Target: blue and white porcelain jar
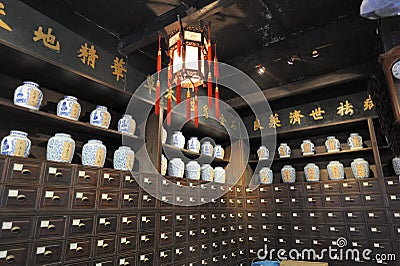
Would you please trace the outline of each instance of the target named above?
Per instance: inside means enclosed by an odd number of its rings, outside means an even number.
[[[351,164],[351,167],[353,174],[355,178],[368,178],[370,173],[369,163],[365,160],[362,158],[357,158],[356,160],[355,158]]]
[[[291,148],[286,144],[288,143],[281,143],[278,149],[278,151],[280,158],[287,158],[291,156]]]
[[[328,175],[330,180],[339,180],[344,179],[344,169],[343,164],[338,161],[332,161],[327,165]]]
[[[1,153],[2,155],[6,155],[26,158],[29,156],[31,147],[31,141],[27,138],[28,134],[27,133],[22,131],[12,130],[9,135],[3,138],[1,144]]]
[[[269,158],[269,150],[265,147],[267,146],[260,146],[258,150],[257,149],[257,153],[259,160],[268,160]]]
[[[107,107],[103,106],[98,106],[91,112],[90,119],[90,124],[93,125],[104,128],[108,128],[110,124],[111,120],[111,116],[107,109]]]
[[[223,183],[227,182],[226,181],[226,172],[224,168],[220,167],[215,167],[214,172],[214,182]]]
[[[165,144],[167,140],[167,132],[165,128],[163,127],[162,126],[161,138],[162,144]]]
[[[135,154],[133,150],[128,146],[121,146],[114,152],[113,163],[114,169],[126,171],[130,171],[133,169],[135,158]]]
[[[71,135],[62,133],[56,133],[55,136],[51,137],[48,142],[47,145],[46,157],[48,161],[68,163],[71,163],[72,160],[74,155],[75,147],[75,142],[71,137]]]
[[[187,149],[191,151],[199,153],[200,151],[200,142],[197,137],[192,137],[188,140],[187,145]]]
[[[24,84],[16,88],[15,92],[14,93],[14,104],[20,106],[34,110],[39,110],[43,97],[43,92],[39,89],[39,85],[36,83],[28,81],[26,81],[22,83]]]
[[[211,166],[210,164],[203,164],[201,167],[201,179],[205,181],[210,181],[210,182],[214,180],[214,170]]]
[[[351,150],[362,149],[363,147],[363,141],[361,136],[357,133],[351,133],[349,138],[347,139],[347,143],[350,149]]]
[[[225,152],[221,145],[216,145],[214,148],[214,157],[220,159],[224,159]]]
[[[326,142],[325,140],[325,145],[327,152],[336,152],[340,151],[340,141],[333,136],[328,136]]]
[[[283,183],[294,183],[296,180],[296,173],[294,168],[290,165],[284,165],[284,166],[281,170],[281,174]]]
[[[184,170],[185,166],[183,161],[179,158],[172,158],[174,159],[170,160],[168,168],[168,172],[169,176],[180,177],[181,179],[184,175]]]
[[[213,145],[209,142],[211,141],[205,141],[201,146],[201,154],[209,156],[213,156]]]
[[[76,121],[78,120],[81,112],[81,107],[77,100],[77,98],[72,96],[65,96],[63,97],[65,98],[58,102],[57,109],[57,116],[63,117],[69,119]]]
[[[172,145],[181,149],[183,149],[185,145],[185,138],[182,133],[183,132],[177,131],[175,131],[171,138],[171,143]]]
[[[394,157],[392,160],[393,169],[394,169],[396,175],[400,176],[400,157]]]
[[[319,181],[320,179],[320,170],[318,166],[316,164],[312,163],[308,163],[304,168],[305,178],[306,176],[306,181]]]
[[[302,144],[301,145],[301,150],[303,155],[311,155],[315,153],[315,145],[310,141],[312,140],[306,139],[308,140],[303,140]]]
[[[199,164],[195,161],[190,161],[186,164],[185,175],[186,173],[186,178],[191,179],[199,180],[200,178],[201,172],[201,168]]]
[[[122,118],[118,121],[118,131],[129,135],[134,135],[136,128],[136,123],[135,121],[130,114],[124,114]]]
[[[105,162],[106,156],[106,146],[99,140],[90,140],[83,146],[82,153],[82,164],[86,166],[88,166],[103,167]]]
[[[168,162],[165,156],[162,153],[161,158],[161,175],[164,175],[165,176],[167,172],[168,164]]]
[[[263,167],[259,172],[260,179],[260,183],[263,184],[272,184],[273,182],[273,174],[272,170],[268,167]]]

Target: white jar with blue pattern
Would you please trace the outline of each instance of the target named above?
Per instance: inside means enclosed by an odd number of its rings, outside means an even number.
[[[71,137],[71,135],[62,133],[56,133],[55,136],[51,137],[48,142],[47,144],[46,157],[48,161],[68,163],[71,163],[72,160],[74,155],[75,147],[75,142]]]
[[[399,176],[400,176],[400,157],[394,157],[392,160],[392,165],[396,175]]]
[[[118,121],[118,131],[122,133],[125,133],[129,135],[134,135],[136,128],[136,123],[131,114],[124,114],[122,118]]]
[[[191,151],[199,153],[200,151],[200,142],[197,137],[192,137],[188,140],[187,145],[187,149]]]
[[[209,141],[205,141],[201,146],[201,154],[209,156],[213,156],[213,146]]]
[[[90,119],[90,124],[93,125],[104,128],[108,128],[110,124],[111,118],[111,116],[107,109],[107,107],[103,106],[98,106],[91,112]]]
[[[99,140],[90,140],[83,146],[82,153],[82,164],[86,166],[103,167],[105,162],[107,150],[106,152],[106,146]]]
[[[263,167],[259,172],[260,179],[260,183],[263,184],[272,184],[273,182],[273,174],[272,170],[268,167]]]
[[[344,179],[344,168],[343,164],[338,161],[332,161],[327,165],[328,175],[330,180],[340,180]]]
[[[185,138],[182,133],[183,132],[177,131],[175,131],[171,138],[171,143],[172,145],[181,149],[183,149],[185,145]]]
[[[215,167],[214,172],[214,182],[223,183],[227,182],[226,181],[226,172],[224,168],[220,167]]]
[[[306,181],[310,181],[308,182],[315,181],[319,181],[320,179],[320,170],[318,166],[316,164],[312,163],[308,163],[304,168],[305,178],[306,176]]]
[[[201,169],[200,165],[195,161],[190,161],[186,164],[185,175],[186,173],[186,178],[191,179],[198,180],[200,179]]]
[[[184,162],[179,158],[173,158],[169,163],[168,172],[169,176],[179,177],[182,178],[184,174],[184,171],[185,167]]]
[[[162,144],[165,144],[167,140],[167,132],[165,128],[163,127],[162,126],[161,137]]]
[[[121,146],[114,152],[113,163],[114,169],[126,171],[130,171],[133,169],[135,158],[135,154],[133,150],[128,146]]]
[[[369,163],[365,160],[362,158],[357,158],[356,160],[355,158],[351,164],[351,167],[353,174],[355,178],[368,178],[370,174],[370,172]]]
[[[65,98],[58,102],[57,109],[57,116],[63,117],[69,119],[76,121],[78,120],[81,112],[81,107],[77,100],[77,98],[72,96],[65,96],[63,97]]]
[[[306,139],[308,140],[303,140],[302,144],[301,145],[301,150],[303,155],[310,155],[314,154],[315,150],[315,145],[310,141],[312,140]]]
[[[291,156],[291,149],[288,145],[287,143],[281,143],[278,149],[279,157],[282,158],[287,158]]]
[[[257,149],[257,153],[259,160],[268,160],[269,158],[269,151],[267,147],[265,146],[260,146],[258,150]]]
[[[214,170],[210,164],[203,164],[201,167],[201,179],[205,181],[209,181],[210,182],[214,180]]]
[[[216,145],[214,148],[214,157],[220,159],[224,159],[225,152],[221,145]]]
[[[39,89],[39,85],[36,83],[28,81],[26,81],[22,83],[24,84],[16,88],[15,92],[14,93],[14,104],[20,106],[34,110],[39,110],[43,97],[43,92]]]
[[[336,152],[340,151],[341,145],[340,146],[340,141],[333,136],[328,136],[326,142],[325,140],[325,145],[327,152]]]
[[[363,141],[361,136],[357,133],[351,133],[348,139],[347,138],[347,143],[350,149],[351,150],[355,150],[364,148],[363,147]]]
[[[9,135],[3,138],[1,144],[1,153],[2,155],[6,155],[26,158],[29,156],[31,147],[31,141],[27,138],[28,134],[26,132],[20,131],[12,130]]]
[[[296,173],[294,168],[290,165],[284,165],[284,166],[281,170],[281,175],[283,183],[294,183],[296,180]]]

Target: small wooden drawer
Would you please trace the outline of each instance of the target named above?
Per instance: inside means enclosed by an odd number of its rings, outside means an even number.
[[[359,185],[361,189],[361,192],[380,192],[381,190],[381,188],[380,181],[376,179],[375,180],[361,179],[363,180],[359,180]]]
[[[148,191],[152,191],[156,192],[157,186],[157,177],[155,176],[148,175],[142,174],[140,179],[138,180],[139,184],[143,187],[144,190]]]
[[[187,241],[187,230],[183,228],[181,229],[175,229],[174,234],[175,243],[183,243]]]
[[[259,219],[261,223],[267,223],[273,221],[275,221],[275,213],[271,212],[262,212],[260,213],[260,217]]]
[[[95,238],[94,239],[94,244],[93,242],[94,249],[94,253],[93,255],[95,258],[101,256],[105,254],[111,254],[115,253],[115,249],[116,243],[115,236],[100,236]]]
[[[342,206],[346,207],[357,206],[361,206],[362,204],[362,199],[360,194],[349,194],[347,195],[342,195]]]
[[[173,259],[173,249],[169,248],[171,249],[160,249],[158,252],[158,261],[159,265],[168,265],[172,263]]]
[[[159,205],[161,209],[169,208],[173,208],[174,206],[174,199],[175,201],[174,195],[170,194],[171,195],[164,194],[163,196],[162,194],[160,201],[159,200]]]
[[[200,250],[199,245],[193,244],[195,243],[190,243],[190,245],[188,247],[188,256],[191,258],[195,258],[200,255]]]
[[[303,224],[293,224],[292,227],[292,231],[293,235],[298,236],[302,236],[307,235],[307,226]]]
[[[289,194],[290,196],[294,196],[303,195],[304,193],[303,187],[304,188],[302,184],[289,184],[288,188]]]
[[[340,207],[341,205],[341,199],[340,195],[324,195],[323,197],[322,195],[323,201],[323,205],[328,208],[335,207]]]
[[[142,192],[140,198],[140,207],[143,208],[150,208],[154,209],[156,206],[156,199],[152,196],[144,192]]]
[[[144,230],[148,230],[153,229],[154,231],[156,223],[155,214],[150,214],[142,213],[140,214],[139,227],[139,231]]]
[[[342,181],[341,184],[341,190],[343,194],[345,194],[353,192],[357,192],[361,191],[359,189],[358,182],[354,180],[350,181]]]
[[[9,242],[12,238],[12,240],[21,239],[30,239],[32,235],[33,225],[32,218],[28,217],[17,217],[13,218],[9,217],[10,218],[4,218],[0,219],[0,224],[1,228],[0,233],[0,243],[3,242]]]
[[[254,212],[250,211],[248,212],[247,213],[247,221],[249,222],[253,222],[258,221],[259,217],[257,216],[259,215],[258,212]]]
[[[314,236],[325,236],[326,234],[326,227],[323,225],[319,224],[315,224],[313,225],[309,225],[308,228],[308,234]]]
[[[94,209],[96,205],[96,190],[84,189],[75,189],[72,196],[72,208],[75,209]]]
[[[305,204],[307,208],[311,208],[311,209],[322,205],[321,197],[319,196],[307,196],[305,199],[306,203],[307,204]]]
[[[396,192],[389,192],[388,194],[388,198],[389,206],[393,207],[397,207],[397,209],[400,205],[400,192],[398,191]]]
[[[229,239],[229,249],[236,250],[238,246],[238,239],[239,238],[233,237]]]
[[[278,235],[291,235],[292,231],[291,229],[292,229],[290,225],[286,224],[278,223],[276,225],[276,230]]]
[[[327,194],[340,193],[340,183],[336,182],[328,182],[330,183],[325,183],[321,185],[322,193],[323,195]]]
[[[95,260],[93,262],[92,266],[114,266],[115,264],[114,258],[112,257],[108,257],[107,255],[107,257]]]
[[[348,247],[353,248],[357,248],[361,250],[361,249],[365,249],[369,248],[369,244],[367,240],[355,240],[353,241],[349,241],[348,246]]]
[[[400,226],[399,225],[395,225],[394,228],[396,239],[400,239]]]
[[[391,217],[394,224],[399,225],[400,223],[400,210],[390,210],[390,212],[389,212]]]
[[[382,194],[363,194],[362,197],[364,206],[369,206],[373,205],[379,207],[385,206]]]
[[[326,226],[327,234],[330,237],[335,236],[341,237],[346,235],[346,228],[344,224],[342,223],[337,223],[339,224],[328,225]]]
[[[100,190],[98,198],[98,208],[101,209],[118,209],[119,205],[119,193],[117,192],[104,190]]]
[[[61,264],[62,254],[64,249],[62,241],[52,242],[50,242],[50,244],[47,240],[46,242],[39,242],[34,244],[32,252],[33,260],[32,258],[33,265],[45,265],[54,263],[55,264]]]
[[[230,212],[228,216],[228,223],[235,223],[236,225],[237,221],[237,216],[236,212]]]
[[[211,238],[216,238],[220,237],[220,232],[221,234],[220,227],[218,226],[212,226],[210,230],[210,234]]]
[[[329,224],[335,224],[339,222],[343,222],[345,221],[343,212],[339,211],[324,211],[324,214],[325,222]]]
[[[4,182],[12,182],[21,184],[28,183],[32,183],[36,184],[40,183],[40,179],[42,166],[41,162],[35,160],[27,159],[11,158],[8,167],[7,173]]]
[[[373,253],[375,254],[379,252],[384,252],[389,254],[389,253],[393,252],[393,248],[391,242],[383,240],[371,240],[370,243],[370,249],[371,249],[376,252]]]
[[[174,222],[174,227],[186,227],[187,221],[187,214],[183,213],[175,213]],[[219,214],[214,214],[217,216],[219,216]]]
[[[5,186],[3,194],[2,207],[6,209],[24,208],[29,209],[34,209],[36,205],[37,197],[37,188],[35,187],[10,186]]]
[[[246,218],[246,216],[245,212],[239,211],[236,213],[237,219],[237,223],[244,223]]]
[[[298,197],[291,197],[287,200],[289,200],[289,206],[292,208],[296,209],[303,208],[304,206],[304,198],[300,196],[296,196]]]
[[[139,185],[137,181],[135,181],[140,179],[140,174],[138,173],[133,173],[133,175],[129,172],[123,172],[122,174],[121,172],[122,186],[123,188],[132,190],[137,191],[139,190]]]
[[[215,241],[210,242],[211,253],[217,253],[221,251],[221,245],[219,241],[213,240]]]
[[[287,208],[289,205],[289,198],[287,197],[275,197],[274,200],[275,208],[278,209],[283,208]]]
[[[173,215],[169,214],[159,214],[160,226],[160,228],[165,229],[171,229],[173,224]]]
[[[202,240],[204,240],[209,239],[210,235],[210,228],[208,227],[202,227],[204,228],[200,228],[199,234],[199,238]]]
[[[154,253],[152,252],[142,252],[137,255],[137,266],[151,266],[155,265],[154,262]]]
[[[154,233],[150,232],[142,232],[138,235],[139,239],[138,238],[139,246],[139,250],[149,248],[153,248],[154,246],[154,242],[155,238]]]
[[[62,164],[50,163],[46,163],[45,167],[44,180],[45,181],[43,181],[45,185],[60,185],[67,186],[71,183],[74,172],[74,167],[68,165]]]
[[[191,228],[197,229],[199,227],[199,223],[200,219],[199,218],[199,214],[191,214],[189,213],[187,218],[188,227]],[[225,217],[228,217],[228,214],[224,214],[227,216]],[[227,219],[229,218],[225,218]]]
[[[134,254],[128,254],[124,256],[123,255],[118,257],[117,264],[115,265],[120,266],[128,266],[137,265],[136,260],[136,255]]]
[[[128,252],[132,252],[136,251],[136,233],[132,233],[134,234],[126,234],[118,235],[117,249],[119,253]]]
[[[200,256],[208,257],[209,253],[210,255],[211,248],[211,244],[208,242],[202,242],[204,243],[200,243]]]
[[[101,170],[97,168],[93,168],[80,166],[77,169],[77,174],[75,177],[74,184],[77,186],[96,186],[98,181],[100,171]]]
[[[69,190],[67,189],[59,189],[47,188],[43,188],[40,203],[40,208],[43,209],[65,209],[68,207],[69,197]]]
[[[279,185],[274,185],[272,188],[272,193],[277,197],[287,196],[288,194],[288,186],[285,184],[277,184]]]
[[[22,266],[26,266],[30,265],[29,262],[29,257],[28,257],[30,254],[28,245],[18,245],[12,244],[14,245],[0,245],[0,265],[4,266],[9,265]]]
[[[387,224],[388,220],[387,219],[386,212],[384,211],[365,211],[365,215],[367,223],[370,224]]]
[[[269,196],[271,195],[272,187],[271,185],[260,185],[258,189],[258,194],[261,196]]]
[[[311,211],[309,212],[305,212],[305,213],[307,216],[308,223],[314,224],[318,224],[324,222],[324,216],[322,212],[316,211],[318,212]]]
[[[71,216],[69,220],[69,226],[68,235],[71,236],[79,236],[84,235],[93,234],[94,224],[94,217],[92,216]]]
[[[344,213],[347,223],[353,224],[351,223],[364,223],[364,213],[361,211],[348,211]]]
[[[121,232],[131,231],[136,232],[137,230],[137,222],[138,218],[137,215],[121,215],[120,220],[120,227],[119,227]]]
[[[301,211],[292,211],[290,214],[290,221],[291,221],[297,224],[304,223],[307,219],[306,213],[305,213]]]
[[[186,259],[188,256],[187,252],[187,248],[185,246],[179,247],[181,246],[178,246],[174,248],[174,261],[179,263]]]
[[[259,207],[259,198],[246,198],[245,203],[245,208],[249,210],[250,209],[256,209],[256,211]]]
[[[306,238],[302,237],[294,237],[292,241],[292,244],[293,248],[300,250],[304,247],[308,247],[310,243],[309,242],[310,240]]]
[[[310,183],[304,184],[304,189],[305,193],[310,194],[319,194],[321,193],[321,189],[319,183],[319,182],[315,183]]]
[[[243,187],[241,186],[236,185],[234,188],[235,188],[236,192],[236,196],[237,198],[241,198],[244,194],[245,192]],[[257,188],[256,190],[253,191],[257,192]]]
[[[130,190],[125,190],[127,191],[122,191],[121,194],[122,201],[121,202],[121,208],[126,209],[138,208],[139,204],[139,196],[138,192],[134,192]]]
[[[352,239],[362,238],[366,238],[368,233],[366,226],[367,225],[361,224],[357,225],[347,225],[347,233],[349,238]]]
[[[82,239],[68,239],[66,243],[66,247],[65,260],[67,262],[78,260],[90,259],[91,255],[92,245],[92,239],[90,238],[86,238]]]
[[[117,223],[118,221],[116,216],[106,216],[98,215],[97,218],[96,232],[99,234],[104,233],[116,233],[117,225]]]
[[[173,233],[171,231],[167,231],[165,232],[160,232],[159,234],[159,238],[158,240],[159,246],[165,247],[170,246],[173,244]]]
[[[385,178],[384,180],[386,188],[386,191],[389,193],[396,193],[400,190],[399,177],[395,176],[397,177],[393,177]]]
[[[290,213],[286,211],[279,211],[275,212],[275,220],[278,221],[282,222],[283,221],[289,221],[290,219]]]
[[[62,237],[65,235],[66,221],[66,216],[62,216],[58,217],[51,216],[49,217],[38,217],[37,221],[36,230],[36,238],[43,238],[58,237]]]
[[[273,237],[274,239],[276,232],[276,228],[273,224],[269,224],[261,223],[260,226],[260,230],[261,228],[262,235],[270,237]]]
[[[244,208],[244,200],[241,198],[236,198],[236,208]]]
[[[104,169],[101,171],[100,178],[100,186],[103,187],[115,187],[119,188],[121,184],[121,173],[118,171],[113,171],[109,169]]]
[[[174,183],[171,181],[165,178],[161,178],[160,181],[159,188],[162,195],[167,194],[173,193],[174,189]]]
[[[219,200],[220,204],[218,205],[222,208],[227,208],[228,206],[228,198],[224,197],[221,197]]]
[[[390,228],[386,225],[368,225],[368,233],[371,239],[386,239],[390,237]]]

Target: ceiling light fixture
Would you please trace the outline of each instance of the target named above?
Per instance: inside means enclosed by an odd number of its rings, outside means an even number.
[[[294,61],[293,57],[288,57],[287,60],[287,64],[292,66],[293,64],[294,66]]]
[[[257,72],[259,75],[263,75],[266,71],[266,68],[262,65],[260,64],[255,67],[256,69],[257,67]]]
[[[314,58],[318,58],[319,57],[319,53],[317,49],[314,49],[312,52],[312,57]]]

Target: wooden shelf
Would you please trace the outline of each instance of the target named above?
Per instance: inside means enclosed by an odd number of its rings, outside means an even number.
[[[45,127],[45,123],[49,125],[59,126],[63,128],[63,132],[72,134],[76,133],[96,136],[101,134],[101,138],[122,139],[122,136],[126,137],[130,139],[139,141],[143,142],[145,140],[135,135],[131,136],[122,133],[115,130],[102,128],[83,122],[79,121],[75,121],[60,117],[56,115],[41,111],[36,111],[14,105],[13,103],[4,99],[0,99],[0,108],[2,115],[10,115],[10,111],[12,114],[12,119],[22,119],[19,121],[25,121],[27,120],[32,123],[39,123],[39,126]],[[53,130],[53,127],[48,129]]]
[[[202,154],[185,149],[180,149],[176,147],[169,144],[163,144],[163,148],[167,153],[171,153],[175,156],[179,157],[183,154],[186,157],[190,159],[195,159],[197,160],[199,164],[208,163],[206,162],[219,165],[227,165],[229,162],[229,160],[221,159],[206,155],[202,155]],[[182,158],[183,161],[186,158]]]

